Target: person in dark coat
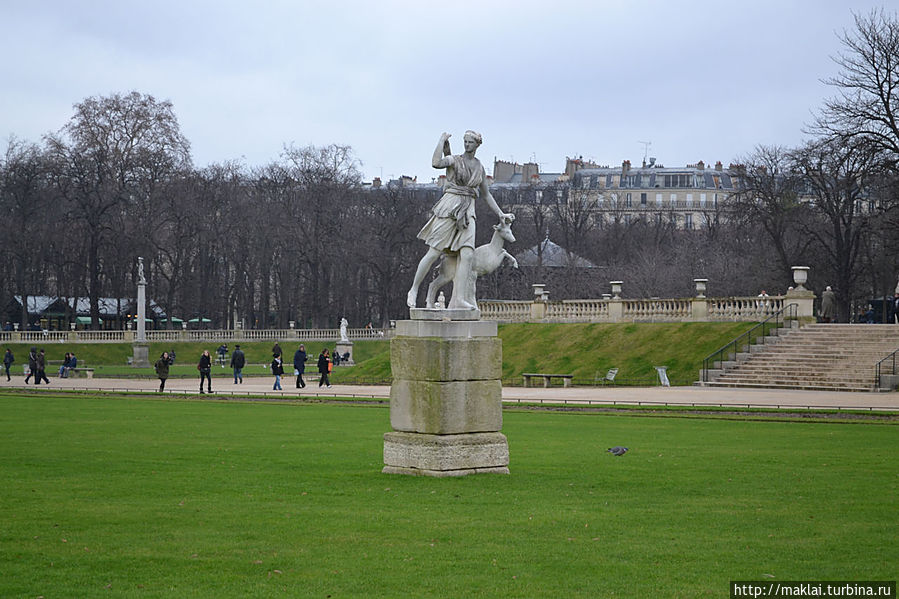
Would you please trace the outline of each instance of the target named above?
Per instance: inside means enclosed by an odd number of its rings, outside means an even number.
[[[12,380],[11,379],[10,374],[11,367],[15,360],[13,354],[9,348],[7,348],[4,357],[3,363],[8,381]]]
[[[836,299],[835,294],[830,286],[827,286],[825,290],[822,294],[821,307],[821,318],[823,323],[830,323],[834,321],[836,309]]]
[[[46,375],[45,371],[46,367],[46,362],[45,351],[42,347],[38,352],[36,361],[37,363],[37,373],[36,377],[35,384],[39,384],[42,380],[49,384],[50,382]]]
[[[317,366],[320,374],[319,388],[323,385],[327,385],[327,388],[331,388],[329,377],[330,368],[331,364],[329,354],[329,350],[325,347],[318,358]]]
[[[245,353],[240,349],[240,345],[236,345],[235,350],[232,354],[230,365],[233,370],[234,380],[234,384],[243,384],[242,369],[245,365]]]
[[[33,346],[30,350],[28,358],[29,372],[26,376],[25,383],[28,384],[29,380],[32,376],[37,377],[37,349]]]
[[[168,375],[169,375],[170,359],[168,352],[163,352],[155,364],[155,371],[160,382],[159,392],[163,392]]]
[[[276,342],[273,347],[272,349],[272,353],[273,357],[280,356],[282,355],[282,351],[278,342]]]
[[[204,350],[200,358],[198,365],[198,369],[200,373],[200,394],[204,393],[203,388],[203,383],[204,379],[207,380],[208,393],[212,394],[211,387],[211,357],[208,350]]]
[[[307,354],[305,350],[305,346],[301,344],[295,353],[293,359],[294,368],[297,375],[296,384],[296,388],[305,388],[305,382],[303,379],[305,368],[305,363],[307,359]]]
[[[69,367],[70,369],[71,358],[71,354],[67,351],[64,356],[64,360],[58,371],[58,376],[61,378],[66,378],[66,372]]]

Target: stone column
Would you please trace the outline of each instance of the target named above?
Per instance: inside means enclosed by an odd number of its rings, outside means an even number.
[[[705,295],[708,279],[696,278],[694,281],[696,289],[696,297],[692,298],[691,313],[691,321],[701,322],[708,320],[708,303]]]
[[[609,322],[619,322],[623,320],[623,303],[620,297],[623,281],[611,281],[612,297],[609,303]]]
[[[143,258],[138,256],[138,282],[137,305],[137,331],[135,339],[132,345],[133,351],[132,367],[147,368],[151,366],[149,359],[149,346],[146,336],[146,326],[145,322],[146,316],[146,280],[144,276]]]
[[[384,473],[442,477],[484,473],[508,473],[509,455],[506,437],[501,433],[502,421],[501,371],[502,353],[496,322],[475,320],[442,320],[424,310],[412,309],[412,320],[398,321],[395,338],[391,340],[391,365],[393,372],[390,405],[391,432],[384,434]]]

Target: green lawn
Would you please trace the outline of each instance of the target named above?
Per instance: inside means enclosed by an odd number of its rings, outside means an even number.
[[[797,423],[505,411],[503,429],[509,440],[512,474],[436,479],[381,474],[382,434],[390,428],[387,408],[45,395],[0,395],[0,596],[5,597],[653,597],[727,597],[729,580],[895,579],[899,560],[899,462],[895,450],[898,428],[891,424]],[[616,443],[632,448],[622,459],[603,452]]]

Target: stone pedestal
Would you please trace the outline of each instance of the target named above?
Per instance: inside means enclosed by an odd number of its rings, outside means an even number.
[[[508,473],[509,456],[506,438],[502,433],[501,384],[502,351],[496,323],[476,320],[438,320],[430,318],[415,319],[419,314],[415,310],[412,320],[397,322],[396,336],[391,342],[391,365],[393,372],[390,407],[391,432],[384,434],[384,472],[428,476],[461,476],[477,473]]]
[[[342,341],[338,341],[335,346],[335,348],[341,359],[340,364],[350,366],[355,365],[353,349],[353,342],[349,341],[346,342]],[[349,359],[344,361],[343,355],[349,353]]]
[[[133,352],[132,367],[141,368],[148,368],[152,366],[149,360],[149,343],[145,342],[136,342],[132,344]]]

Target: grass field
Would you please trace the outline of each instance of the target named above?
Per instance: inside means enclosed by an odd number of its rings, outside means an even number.
[[[896,579],[898,559],[899,461],[896,456],[897,426],[888,424],[809,423],[505,411],[503,429],[509,440],[512,474],[443,479],[381,475],[382,434],[390,428],[387,408],[312,404],[294,405],[49,395],[0,397],[0,514],[0,597],[727,597],[729,580]],[[628,455],[616,459],[603,451],[614,443],[630,446]]]

